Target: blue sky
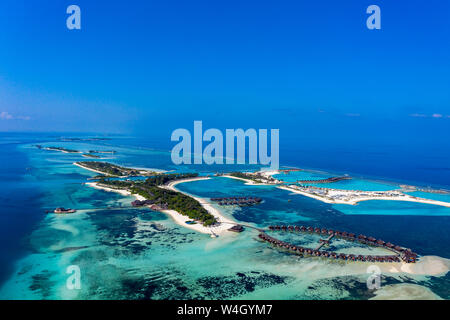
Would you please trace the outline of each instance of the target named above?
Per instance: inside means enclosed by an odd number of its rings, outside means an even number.
[[[309,140],[354,143],[364,140],[380,143],[390,141],[392,136],[421,140],[424,144],[448,141],[450,118],[450,51],[449,2],[440,0],[354,1],[169,1],[44,1],[2,0],[0,6],[0,131],[94,131],[158,136],[169,141],[170,132],[179,127],[191,128],[194,120],[203,120],[205,127],[232,128],[279,128],[283,141]],[[82,31],[71,31],[66,28],[66,7],[71,4],[79,5],[82,12]],[[366,29],[366,8],[373,3],[381,7],[382,30]]]

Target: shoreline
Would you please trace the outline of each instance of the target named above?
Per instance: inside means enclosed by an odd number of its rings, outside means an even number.
[[[353,178],[358,180],[362,180],[395,186],[397,187],[402,185],[406,185],[414,187],[418,189],[427,188],[431,188],[431,190],[442,190],[446,191],[450,193],[450,189],[449,185],[445,185],[437,183],[431,183],[426,183],[422,181],[410,180],[406,180],[389,177],[379,176],[373,176],[369,174],[353,173],[355,172],[344,171],[322,168],[301,167],[295,166],[282,166],[283,168],[294,169],[311,173],[315,173],[320,174],[326,176],[334,176],[349,175]],[[281,168],[280,171],[284,171]]]
[[[220,222],[221,225],[209,227],[204,226],[200,223],[192,224],[188,224],[185,222],[193,220],[192,219],[174,210],[160,210],[160,212],[167,214],[174,220],[174,222],[181,226],[198,232],[215,236],[225,233],[229,228],[238,223],[229,219],[228,219],[221,215],[220,211],[215,208],[208,202],[205,199],[188,195],[198,201],[204,208]],[[84,185],[100,190],[118,193],[124,196],[132,196],[141,201],[147,200],[142,196],[135,194],[123,189],[115,189],[99,185],[97,182],[89,182]],[[183,183],[201,180],[206,180],[211,178],[205,177],[200,178],[196,178],[181,180],[170,183],[166,186],[160,186],[163,188],[176,192],[186,194],[173,187],[179,183]]]
[[[258,183],[251,180],[239,177],[235,177],[230,175],[224,175],[220,177],[223,177],[238,180],[245,182],[245,185],[262,186],[273,186],[279,189],[292,192],[298,194],[318,200],[326,203],[333,204],[339,204],[356,205],[360,202],[365,201],[379,200],[390,201],[400,201],[421,203],[435,205],[450,208],[450,203],[442,201],[430,199],[416,197],[406,194],[400,197],[362,197],[350,200],[334,200],[324,197],[306,192],[281,185],[276,184],[264,183]],[[345,190],[335,189],[344,192],[353,190]]]
[[[273,184],[262,183],[258,183],[253,181],[249,179],[242,178],[229,175],[223,175],[219,177],[222,177],[239,180],[244,181],[246,185],[261,186],[272,186]]]
[[[356,205],[360,202],[365,201],[379,200],[388,201],[400,201],[421,203],[441,206],[450,208],[450,203],[436,200],[421,198],[414,197],[407,195],[400,197],[363,197],[355,199],[349,200],[333,200],[296,189],[294,189],[284,186],[277,186],[279,189],[292,192],[298,194],[318,200],[326,203],[335,204],[339,204]]]
[[[90,168],[84,166],[75,162],[73,163],[72,164],[83,169],[93,172],[101,174],[105,176],[113,177],[117,177],[115,176],[112,176],[106,173]],[[118,177],[120,176],[116,176]]]
[[[181,193],[190,197],[198,201],[204,209],[205,209],[212,215],[213,215],[220,224],[219,226],[207,227],[199,224],[195,225],[190,225],[184,224],[187,226],[198,227],[206,233],[218,235],[222,234],[228,230],[232,226],[237,224],[237,222],[223,216],[218,209],[215,208],[210,202],[203,198],[197,197],[179,190],[175,186],[179,184],[197,181],[207,180],[212,179],[209,177],[199,177],[174,181],[173,181],[166,185],[161,187],[172,191]],[[188,217],[180,215],[181,214],[177,213],[179,215],[186,218],[186,221],[190,220]],[[198,230],[196,231],[203,232]]]

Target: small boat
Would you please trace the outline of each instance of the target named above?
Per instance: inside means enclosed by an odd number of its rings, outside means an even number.
[[[188,220],[190,221],[186,221],[185,223],[191,225],[193,225],[197,223],[197,222],[193,220]]]

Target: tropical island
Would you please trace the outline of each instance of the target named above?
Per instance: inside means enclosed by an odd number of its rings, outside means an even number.
[[[216,209],[202,199],[191,196],[177,190],[174,186],[179,183],[205,179],[209,179],[209,177],[199,177],[197,173],[164,173],[123,167],[107,162],[86,161],[84,162],[77,162],[73,164],[85,169],[102,174],[95,177],[96,182],[85,184],[92,187],[103,190],[121,193],[123,195],[133,195],[138,199],[132,203],[134,207],[147,206],[152,209],[166,213],[173,217],[176,222],[201,232],[215,235],[212,226],[218,234],[230,227],[223,224],[234,223],[221,216],[217,209]],[[144,180],[116,179],[133,176],[138,177],[148,177]],[[193,227],[195,221],[201,224]]]
[[[274,184],[274,185],[282,183],[282,181],[276,179],[271,176],[279,172],[273,171],[275,172],[263,171],[258,171],[256,172],[232,172],[223,176],[225,177],[237,179],[242,180],[250,184]]]
[[[99,156],[94,154],[90,154],[91,153],[87,154],[83,154],[82,156],[88,158],[93,158],[98,159],[102,157]]]
[[[271,177],[280,171],[259,171],[257,172],[234,172],[227,174],[221,176],[241,180],[251,185],[273,185],[280,189],[303,195],[327,203],[355,205],[362,201],[375,200],[385,200],[406,201],[437,205],[446,207],[450,207],[450,203],[448,202],[422,198],[414,196],[404,193],[402,189],[395,190],[381,191],[344,190],[340,189],[327,188],[311,186],[303,184],[299,181],[298,183],[285,182],[281,180]],[[348,177],[339,177],[335,178],[329,178],[325,180],[329,183],[345,179]]]
[[[95,153],[102,154],[113,154],[118,153],[114,150],[89,150],[90,155],[91,154]]]
[[[151,209],[160,211],[169,210],[173,210],[181,214],[201,223],[205,226],[210,226],[217,223],[216,218],[211,214],[195,199],[182,193],[167,189],[162,187],[170,182],[180,180],[191,179],[199,176],[195,173],[188,173],[186,174],[162,174],[158,176],[150,177],[143,181],[132,181],[114,180],[103,178],[95,184],[99,187],[121,190],[125,190],[134,195],[138,195],[145,199],[145,205],[149,205]]]
[[[40,145],[36,145],[36,148],[49,151],[57,151],[65,153],[81,153],[80,151],[76,150],[69,149],[62,147],[58,147],[52,146],[48,147],[44,147]]]
[[[108,176],[117,177],[126,177],[147,176],[152,176],[162,174],[157,172],[146,170],[137,169],[124,167],[110,163],[106,162],[90,161],[80,161],[73,164],[85,169]]]

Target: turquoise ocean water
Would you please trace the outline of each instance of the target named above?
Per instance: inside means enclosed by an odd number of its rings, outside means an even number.
[[[182,171],[198,171],[202,174],[218,172],[222,167],[196,166],[179,167],[172,165],[169,152],[142,147],[130,138],[114,138],[104,141],[64,142],[56,136],[4,136],[0,147],[2,202],[1,215],[2,253],[0,298],[7,299],[272,299],[368,299],[374,294],[366,288],[367,273],[336,262],[313,259],[302,259],[273,249],[256,240],[257,232],[250,229],[241,234],[229,234],[216,239],[191,231],[176,224],[164,214],[146,209],[131,209],[131,198],[86,187],[83,183],[95,174],[72,165],[74,161],[87,160],[79,155],[39,150],[32,145],[58,146],[85,151],[94,150],[117,150],[115,155],[104,155],[104,160],[127,166]],[[178,185],[180,190],[202,197],[249,195],[261,197],[264,201],[258,206],[239,208],[221,208],[224,214],[244,223],[264,227],[270,224],[285,223],[328,227],[372,235],[413,249],[421,255],[436,255],[450,259],[450,244],[450,208],[404,202],[368,201],[355,206],[331,205],[269,186],[249,186],[238,180],[216,177],[212,179]],[[414,276],[401,274],[386,274],[382,284],[411,283],[426,287],[442,298],[450,299],[449,276],[435,277]],[[367,190],[388,190],[397,188],[399,184],[362,179],[354,179],[333,184],[335,188]],[[67,290],[67,266],[79,265],[81,273],[81,290]],[[283,176],[287,179],[328,177],[330,173],[303,171]],[[74,215],[58,216],[44,213],[58,206],[71,207],[78,210]],[[337,243],[335,249],[351,253],[354,248],[346,242]],[[445,199],[445,195],[421,193],[417,196]],[[314,243],[315,239],[291,239],[303,243]],[[255,169],[251,167],[236,166],[225,170]]]

